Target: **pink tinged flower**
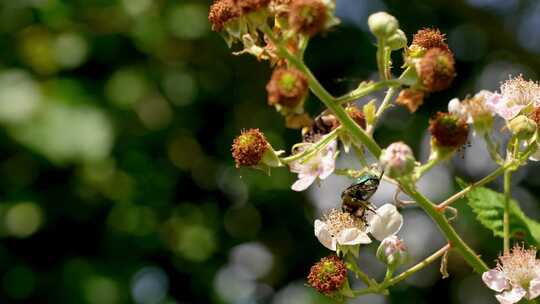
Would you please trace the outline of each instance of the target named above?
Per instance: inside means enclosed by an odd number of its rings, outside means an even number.
[[[315,219],[314,228],[314,232],[321,244],[331,250],[336,251],[338,245],[345,246],[352,246],[360,244],[370,244],[371,240],[367,233],[371,233],[379,242],[389,236],[395,235],[400,229],[403,223],[403,217],[393,205],[387,204],[376,210],[376,213],[370,216],[367,221],[357,217],[347,212],[334,209],[324,216],[323,220]]]
[[[500,93],[493,93],[487,96],[486,102],[492,111],[506,120],[509,120],[518,115],[521,110],[527,106],[532,104],[532,105],[536,106],[540,105],[540,84],[530,80],[526,80],[521,75],[509,79],[502,84],[500,88]]]
[[[511,252],[499,257],[499,261],[497,267],[486,272],[482,276],[484,283],[491,289],[500,293],[496,295],[497,300],[503,304],[511,304],[519,302],[524,297],[530,300],[540,296],[540,261],[536,259],[536,249],[525,249],[521,246],[515,245]]]
[[[337,141],[333,141],[324,149],[312,156],[307,160],[303,159],[291,163],[290,168],[291,172],[298,173],[298,180],[290,187],[295,191],[304,191],[314,182],[318,179],[323,180],[332,174],[335,168],[335,159],[337,155]],[[309,149],[308,145],[305,149]]]

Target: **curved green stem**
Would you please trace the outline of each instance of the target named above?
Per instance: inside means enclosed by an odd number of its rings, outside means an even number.
[[[511,187],[511,176],[512,172],[507,169],[504,173],[504,204],[503,225],[503,229],[504,251],[505,253],[509,252],[510,244],[510,217],[509,219],[510,213]]]
[[[353,292],[355,296],[359,296],[372,293],[379,293],[411,276],[413,274],[421,270],[435,261],[445,254],[450,248],[450,245],[446,245],[433,254],[422,261],[396,276],[380,284],[380,285]]]
[[[342,104],[354,101],[375,92],[387,87],[398,87],[402,84],[397,80],[384,80],[382,81],[376,82],[365,85],[361,85],[356,89],[340,97],[336,98],[336,103]]]
[[[513,165],[512,162],[498,168],[480,180],[466,187],[460,191],[456,193],[438,205],[437,204],[437,209],[441,211],[447,208],[448,206],[457,201],[464,196],[469,192],[475,188],[482,186],[492,181],[504,173],[507,168]]]
[[[328,145],[331,141],[336,139],[341,128],[342,127],[338,127],[326,135],[321,139],[314,144],[308,149],[296,154],[286,157],[280,159],[281,163],[287,164],[312,155],[312,154],[316,153]]]
[[[441,231],[446,237],[451,245],[460,253],[465,260],[476,272],[481,273],[488,270],[487,266],[476,254],[461,238],[450,224],[446,218],[431,201],[418,191],[412,183],[404,182],[402,184],[403,190],[417,202],[438,226]]]

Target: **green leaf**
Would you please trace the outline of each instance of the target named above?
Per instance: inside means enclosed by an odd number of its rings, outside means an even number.
[[[478,187],[469,192],[466,196],[469,203],[481,224],[492,231],[495,236],[503,237],[504,195],[484,187]],[[517,202],[513,199],[510,200],[510,232],[511,238],[525,239],[529,243],[537,245],[540,244],[540,223],[526,216],[520,208]],[[462,186],[464,182],[458,181]]]

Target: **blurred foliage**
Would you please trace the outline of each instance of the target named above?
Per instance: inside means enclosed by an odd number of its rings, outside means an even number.
[[[289,189],[294,177],[284,170],[274,170],[271,177],[244,169],[236,171],[229,154],[230,141],[242,128],[257,127],[263,129],[276,149],[290,146],[300,138],[297,132],[284,129],[282,118],[266,104],[264,86],[269,76],[269,68],[250,57],[233,57],[218,34],[211,32],[206,18],[210,0],[0,0],[0,262],[0,303],[327,303],[302,284],[311,264],[326,253],[313,236],[312,224],[315,208],[309,200]],[[385,8],[398,18],[409,35],[424,26],[438,26],[448,34],[458,60],[458,77],[453,90],[433,95],[415,116],[392,111],[375,135],[383,145],[402,138],[418,150],[429,115],[446,107],[446,101],[456,95],[461,97],[489,84],[491,90],[511,72],[522,72],[533,78],[540,70],[539,44],[523,37],[523,28],[536,38],[540,9],[535,1],[458,0],[454,1],[338,0],[338,11],[345,24],[324,37],[315,37],[308,51],[307,61],[326,87],[335,94],[343,93],[375,72],[373,38],[364,30],[367,14]],[[462,289],[478,283],[459,259],[450,259],[451,279],[422,286],[403,285],[394,289],[389,301],[396,303],[462,303]],[[476,233],[464,236],[490,261],[498,251],[489,231],[476,224],[470,210],[462,202],[459,226]],[[528,197],[538,194],[539,177],[533,173],[521,177]],[[312,114],[321,110],[321,106],[312,96],[307,105]],[[524,208],[537,216],[539,210],[535,203]],[[470,176],[457,165],[453,172]]]

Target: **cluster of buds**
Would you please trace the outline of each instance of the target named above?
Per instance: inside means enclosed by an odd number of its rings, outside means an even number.
[[[410,88],[403,90],[398,97],[397,103],[406,107],[411,112],[415,112],[422,103],[426,94],[441,91],[447,89],[451,84],[456,75],[454,55],[448,46],[445,35],[441,33],[439,29],[421,29],[414,35],[412,43],[406,50],[406,65],[409,69],[405,76],[409,79]]]
[[[404,48],[407,44],[407,39],[405,34],[399,27],[399,23],[397,19],[393,16],[385,12],[378,12],[369,16],[368,21],[368,25],[371,32],[376,36],[378,40],[382,41],[384,45],[388,46],[393,51],[398,50]]]
[[[235,54],[249,53],[260,59],[278,61],[274,41],[268,37],[264,33],[272,32],[276,39],[284,42],[293,50],[297,50],[302,36],[312,36],[331,27],[339,22],[335,16],[335,0],[216,0],[210,9],[208,17],[214,31],[222,33],[229,46],[231,46],[236,42],[243,44],[243,49]]]

